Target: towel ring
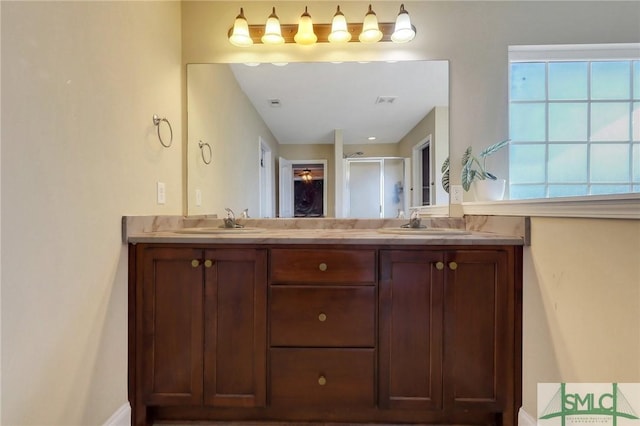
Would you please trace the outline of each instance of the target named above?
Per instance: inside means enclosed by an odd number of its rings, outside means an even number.
[[[166,148],[168,148],[171,146],[173,138],[173,134],[171,125],[169,121],[165,118],[161,118],[154,114],[153,117],[153,124],[156,126],[157,130],[157,134],[161,144]],[[170,140],[168,144],[165,144],[161,136],[160,131],[160,123],[162,122],[166,122],[169,128],[170,132]]]
[[[208,165],[209,164],[211,163],[212,159],[212,149],[209,143],[203,143],[200,139],[199,144],[199,146],[201,151],[201,155],[204,163]],[[205,156],[205,151],[204,149],[205,145],[208,149],[209,154],[208,157],[208,162]]]

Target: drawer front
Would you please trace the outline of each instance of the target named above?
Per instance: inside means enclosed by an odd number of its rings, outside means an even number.
[[[271,380],[271,405],[275,407],[295,407],[300,406],[327,407],[346,406],[375,407],[374,349],[270,349]]]
[[[271,283],[288,284],[314,283],[359,284],[374,285],[376,267],[374,250],[342,250],[322,249],[318,250],[310,249],[272,249],[271,254]]]
[[[272,286],[270,302],[271,346],[326,347],[373,347],[375,340],[375,289],[371,287],[324,287]]]

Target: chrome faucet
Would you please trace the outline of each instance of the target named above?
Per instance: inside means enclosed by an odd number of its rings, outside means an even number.
[[[236,222],[236,218],[234,212],[229,208],[225,208],[226,213],[227,211],[227,216],[224,220],[224,227],[227,228],[243,228],[244,226],[239,224]]]
[[[418,209],[412,209],[409,221],[409,223],[400,226],[403,228],[422,228],[426,226],[422,225],[421,224],[421,220]]]

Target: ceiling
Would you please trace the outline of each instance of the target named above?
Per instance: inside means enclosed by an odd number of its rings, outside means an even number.
[[[232,63],[231,67],[237,81],[280,144],[333,144],[335,129],[343,129],[343,144],[397,143],[435,106],[449,106],[448,61],[404,61],[391,63],[383,62],[360,63],[356,62],[334,63],[290,63],[285,66],[266,64],[255,66]],[[377,137],[374,141],[367,140],[371,136]]]

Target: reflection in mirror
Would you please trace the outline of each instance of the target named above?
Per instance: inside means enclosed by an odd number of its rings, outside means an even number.
[[[442,188],[440,166],[449,153],[448,96],[448,61],[405,61],[392,63],[291,63],[285,66],[268,64],[252,67],[242,64],[188,64],[187,71],[188,145],[187,150],[187,210],[189,215],[216,214],[220,216],[226,207],[241,211],[247,207],[252,217],[269,217],[288,216],[281,209],[280,157],[294,163],[312,163],[318,160],[325,162],[323,189],[324,217],[365,217],[351,207],[351,197],[365,196],[347,177],[351,166],[357,161],[377,163],[380,170],[381,190],[378,211],[383,217],[396,217],[399,210],[404,211],[412,205],[428,206],[434,215],[448,215],[448,196]],[[198,144],[201,140],[212,145],[212,164],[201,162]],[[385,167],[385,163],[398,165]]]

